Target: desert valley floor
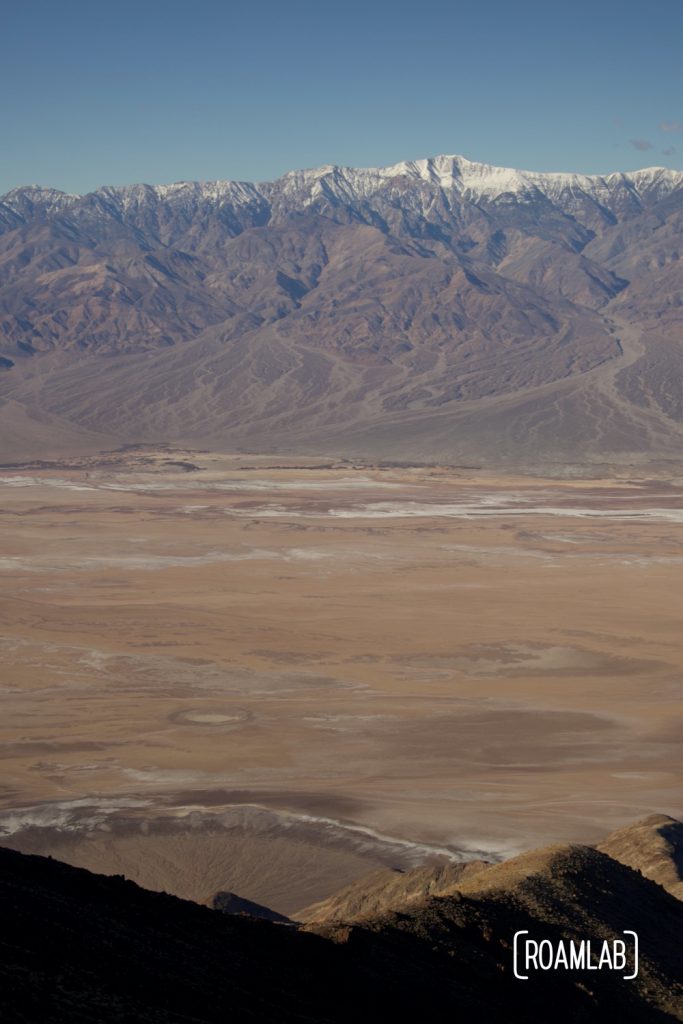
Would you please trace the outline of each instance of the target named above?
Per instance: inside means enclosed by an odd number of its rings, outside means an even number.
[[[0,468],[3,705],[1,729],[0,843],[38,852],[200,900],[225,888],[289,914],[380,865],[407,866],[441,859],[498,858],[555,841],[597,841],[616,826],[655,812],[683,814],[680,713],[683,684],[683,478],[667,473],[599,480],[498,477],[468,469],[384,466],[133,448],[108,455]]]

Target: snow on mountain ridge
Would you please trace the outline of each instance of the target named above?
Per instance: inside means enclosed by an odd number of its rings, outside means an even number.
[[[84,198],[80,194],[67,193],[57,189],[32,184],[15,188],[0,197],[0,206],[4,205],[14,211],[20,211],[28,206],[36,207],[51,213],[64,208]]]
[[[17,188],[0,197],[0,203],[17,212],[25,210],[28,203],[49,213],[60,212],[92,196],[115,204],[124,214],[148,201],[182,205],[187,202],[220,205],[227,202],[237,205],[272,203],[283,199],[305,207],[325,197],[348,202],[364,199],[386,188],[389,183],[403,179],[459,195],[470,201],[494,201],[505,195],[556,200],[564,195],[583,195],[600,201],[624,190],[639,199],[649,194],[660,196],[683,186],[683,172],[660,167],[651,167],[632,172],[615,172],[605,175],[590,175],[568,172],[536,172],[479,163],[457,155],[443,155],[435,157],[402,162],[384,167],[355,168],[330,165],[288,172],[274,181],[258,183],[225,180],[148,185],[103,186],[88,194],[79,195],[34,185]]]
[[[452,188],[458,191],[491,196],[517,192],[537,190],[545,194],[557,194],[567,188],[578,188],[585,192],[605,190],[610,191],[617,185],[623,182],[630,184],[640,191],[640,187],[656,182],[669,184],[672,189],[683,185],[683,172],[660,167],[652,167],[632,172],[615,172],[605,175],[589,175],[573,172],[537,172],[504,167],[471,161],[461,156],[440,156],[433,158],[400,163],[385,168],[373,169],[381,177],[404,175],[439,184],[441,188]]]

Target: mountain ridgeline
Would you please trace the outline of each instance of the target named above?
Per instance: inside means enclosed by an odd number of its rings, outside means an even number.
[[[421,1021],[438,1024],[454,1021],[514,1024],[553,1020],[561,1024],[599,1024],[612,1019],[645,1024],[664,1024],[683,1019],[679,942],[682,904],[673,894],[674,878],[680,880],[680,823],[658,815],[606,839],[602,851],[584,846],[561,846],[532,851],[497,865],[472,864],[466,872],[421,868],[405,873],[385,870],[296,916],[307,923],[299,927],[233,894],[221,894],[207,907],[139,887],[119,876],[104,877],[48,859],[0,848],[0,904],[3,922],[3,954],[0,964],[0,1016],[17,1024],[64,1021],[263,1022]],[[513,935],[518,929],[554,944],[591,940],[596,949],[633,929],[640,939],[639,974],[629,981],[613,970],[538,970],[524,982],[514,977]],[[603,851],[605,844],[617,847],[612,856]]]
[[[659,168],[600,176],[534,173],[503,169],[448,156],[371,170],[330,167],[289,173],[269,184],[218,182],[105,187],[82,197],[37,187],[17,188],[0,199],[0,419],[9,453],[21,458],[41,451],[140,441],[207,443],[224,448],[303,451],[320,450],[368,457],[531,462],[620,461],[675,455],[683,439],[683,173]]]

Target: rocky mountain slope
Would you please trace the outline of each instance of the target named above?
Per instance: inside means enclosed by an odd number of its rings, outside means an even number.
[[[326,899],[299,910],[293,917],[309,926],[356,922],[404,909],[410,904],[434,896],[448,896],[457,891],[461,892],[497,889],[526,878],[530,868],[545,861],[547,850],[530,852],[497,864],[479,860],[460,863],[421,867],[405,871],[393,869],[378,870],[341,889]],[[670,816],[656,814],[612,832],[595,849],[650,879],[679,899],[683,898],[683,824]]]
[[[317,448],[375,456],[441,459],[513,457],[519,461],[621,459],[678,452],[683,435],[683,398],[678,387],[683,317],[683,173],[659,169],[604,176],[540,174],[491,167],[456,157],[440,157],[376,169],[323,168],[292,173],[266,184],[223,182],[111,188],[79,197],[36,187],[15,189],[0,199],[0,384],[10,454],[33,454],[44,444],[65,448],[137,440],[205,442],[226,447],[310,449],[313,429]]]
[[[421,867],[406,871],[394,869],[381,869],[352,883],[326,899],[301,909],[295,916],[297,920],[310,925],[357,920],[404,909],[410,904],[434,896],[450,895],[462,885],[464,879],[488,866],[486,862],[474,860],[469,862],[444,864],[436,867]]]
[[[569,846],[533,851],[498,865],[479,865],[434,897],[428,889],[416,899],[416,878],[409,883],[410,897],[403,905],[345,921],[336,917],[297,928],[239,914],[222,913],[163,894],[148,892],[117,876],[106,878],[44,858],[0,848],[0,905],[3,923],[0,968],[0,1012],[7,1021],[225,1021],[362,1021],[412,1019],[434,1022],[482,1020],[497,1022],[598,1022],[616,1018],[640,1023],[683,1020],[683,991],[679,947],[682,904],[660,886],[602,852],[587,847]],[[632,928],[639,933],[641,953],[639,978],[629,983],[611,971],[540,972],[522,983],[512,974],[512,937],[519,928],[551,941],[591,939],[595,946]],[[369,892],[377,894],[377,877],[368,881]]]
[[[646,877],[652,879],[679,899],[683,899],[683,824],[666,815],[653,815],[634,825],[618,830],[610,835],[597,848],[620,862],[640,872]]]

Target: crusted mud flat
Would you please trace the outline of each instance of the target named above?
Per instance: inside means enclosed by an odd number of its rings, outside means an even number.
[[[503,857],[550,841],[596,841],[610,829],[654,811],[681,815],[680,709],[683,648],[680,639],[680,572],[683,561],[683,480],[672,467],[596,480],[498,477],[462,468],[357,465],[343,460],[243,457],[140,446],[103,456],[6,466],[0,471],[3,697],[0,841],[199,899],[222,887],[286,912],[325,896],[376,867]]]

